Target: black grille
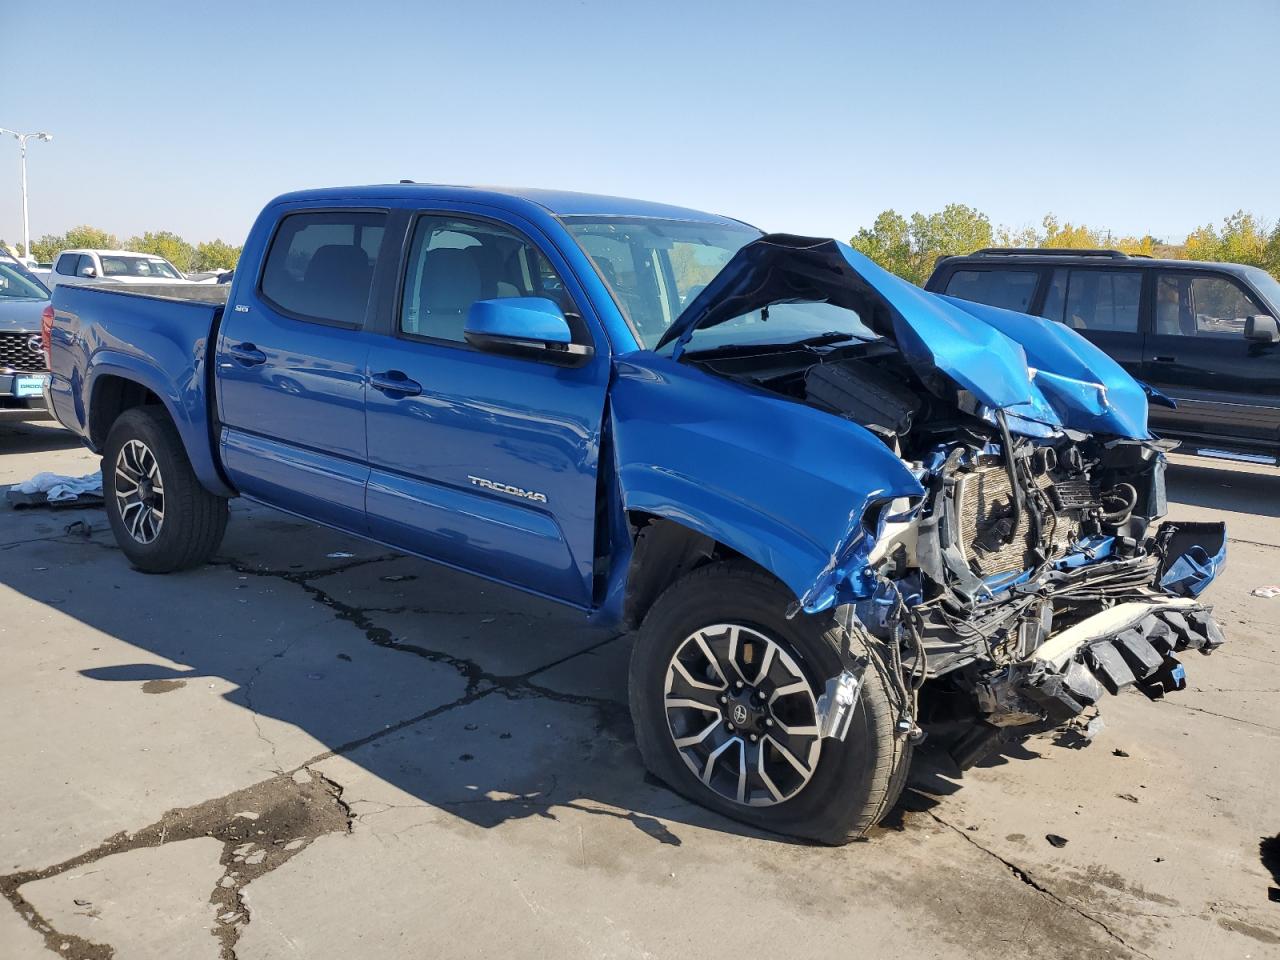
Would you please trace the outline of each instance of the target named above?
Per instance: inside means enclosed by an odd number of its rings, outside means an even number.
[[[6,332],[0,332],[0,369],[24,372],[41,372],[47,369],[42,351],[37,347],[33,349],[32,344],[39,342],[39,334]]]

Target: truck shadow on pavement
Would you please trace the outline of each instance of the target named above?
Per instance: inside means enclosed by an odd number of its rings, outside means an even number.
[[[172,733],[154,722],[155,700],[144,711],[129,708],[133,695],[158,698],[175,729],[201,723],[210,738],[234,738],[244,749],[230,760],[262,778],[307,768],[329,771],[342,759],[362,770],[355,784],[339,776],[347,803],[366,802],[372,810],[412,807],[441,811],[484,829],[525,818],[556,819],[559,809],[624,820],[659,843],[680,845],[680,824],[788,842],[704,810],[645,774],[636,748],[625,697],[630,638],[592,628],[574,611],[256,507],[236,505],[221,556],[209,567],[183,574],[152,576],[133,571],[110,539],[102,513],[92,514],[92,538],[66,537],[29,544],[43,568],[64,571],[56,579],[5,563],[3,580],[68,617],[150,655],[139,662],[117,662],[82,668],[80,676],[120,688],[108,692],[127,750],[140,738],[161,752]],[[963,785],[943,752],[929,744],[918,754],[908,789],[885,826],[902,829],[908,812],[929,810]],[[200,692],[229,683],[221,698],[247,711],[253,722],[200,702]],[[1016,744],[982,762],[987,766],[1040,755]],[[132,661],[129,648],[105,647]]]
[[[172,752],[178,728],[201,724],[202,735],[244,745],[236,755],[217,749],[218,762],[236,764],[260,780],[306,767],[326,774],[343,759],[361,770],[355,784],[348,765],[339,781],[346,802],[366,801],[370,809],[416,807],[443,812],[484,829],[527,817],[553,819],[563,808],[623,820],[658,843],[680,845],[679,824],[752,836],[767,836],[688,802],[646,775],[635,747],[625,698],[629,638],[593,628],[571,610],[259,508],[236,505],[224,548],[213,565],[187,573],[153,577],[131,569],[110,538],[102,513],[85,514],[94,527],[91,538],[60,537],[27,543],[25,559],[7,553],[0,580],[101,635],[72,636],[85,649],[109,650],[119,660],[80,668],[80,677],[115,688],[91,695],[109,699],[124,751]],[[220,696],[253,716],[230,714],[201,693],[230,685]],[[134,695],[147,698],[146,709],[130,708]]]
[[[36,453],[77,448],[83,446],[81,439],[72,432],[50,422],[35,421],[12,424],[0,424],[0,452],[5,454]]]

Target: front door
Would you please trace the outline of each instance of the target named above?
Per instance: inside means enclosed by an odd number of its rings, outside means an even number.
[[[222,459],[231,481],[241,493],[285,509],[359,533],[365,532],[364,498],[367,477],[364,399],[366,359],[372,335],[364,329],[370,303],[374,269],[386,227],[386,212],[362,210],[303,211],[283,217],[271,243],[260,278],[239,277],[223,318],[217,349],[217,373]]]
[[[579,606],[591,604],[598,458],[610,363],[606,343],[579,287],[559,255],[530,225],[499,222],[458,212],[437,212],[416,217],[400,270],[401,293],[387,333],[369,350],[366,403],[369,465],[367,508],[372,536],[436,560]],[[572,321],[576,341],[594,346],[594,357],[578,368],[479,351],[467,344],[463,332],[469,308],[476,300],[518,296],[556,299]]]
[[[1147,337],[1142,378],[1178,401],[1178,410],[1152,406],[1153,428],[1202,437],[1210,442],[1274,445],[1280,441],[1280,345],[1247,340],[1244,336],[1246,317],[1269,313],[1237,280],[1224,274],[1189,270],[1163,270],[1156,275],[1152,333]]]

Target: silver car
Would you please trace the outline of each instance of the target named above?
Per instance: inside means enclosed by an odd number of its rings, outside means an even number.
[[[47,378],[47,366],[41,340],[41,321],[43,312],[50,302],[50,291],[24,267],[11,258],[0,254],[0,421],[51,419],[44,397],[44,389]]]

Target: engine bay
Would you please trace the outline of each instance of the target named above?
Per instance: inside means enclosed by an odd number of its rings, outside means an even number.
[[[1108,689],[1134,681],[1160,693],[1180,675],[1171,640],[1163,648],[1145,637],[1182,637],[1192,646],[1211,647],[1222,640],[1205,607],[1158,614],[1169,595],[1158,588],[1186,544],[1179,542],[1179,526],[1154,524],[1165,514],[1164,453],[1174,444],[1057,430],[1042,438],[1016,434],[999,411],[984,418],[950,380],[924,381],[889,341],[880,339],[829,347],[760,351],[741,350],[688,360],[710,371],[847,419],[869,430],[907,464],[926,490],[923,499],[881,501],[863,523],[875,538],[864,575],[875,583],[868,597],[854,604],[849,626],[880,642],[903,676],[902,722],[918,730],[919,690],[930,680],[935,703],[978,723],[987,741],[1002,728],[1057,724],[1078,714]],[[1107,638],[1048,666],[1033,659],[1051,639],[1108,611],[1132,606],[1147,619],[1136,619],[1127,646],[1111,647]]]

